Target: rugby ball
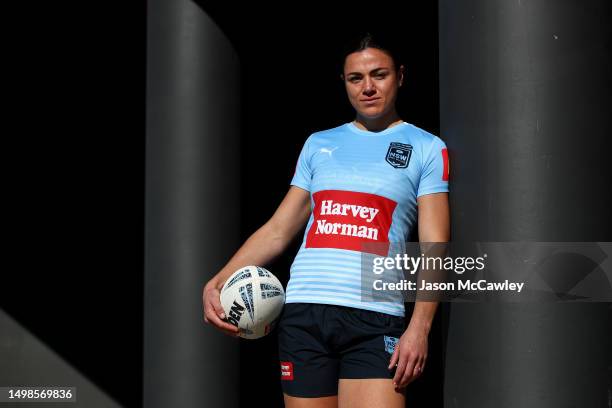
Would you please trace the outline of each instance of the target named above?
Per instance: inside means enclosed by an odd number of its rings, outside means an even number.
[[[270,333],[276,324],[285,302],[285,293],[281,282],[267,269],[257,266],[246,266],[236,271],[227,279],[220,292],[220,300],[226,316],[226,321],[239,328],[239,336],[246,339],[257,339]]]

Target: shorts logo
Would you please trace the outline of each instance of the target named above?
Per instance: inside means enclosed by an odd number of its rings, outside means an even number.
[[[293,373],[293,366],[292,362],[286,362],[282,361],[280,362],[281,374],[281,380],[291,380],[291,382],[294,378]]]
[[[397,142],[391,142],[386,157],[386,161],[395,168],[407,168],[409,163],[413,148],[411,145]]]
[[[393,354],[394,351],[399,338],[387,336],[384,336],[385,349],[388,353]]]

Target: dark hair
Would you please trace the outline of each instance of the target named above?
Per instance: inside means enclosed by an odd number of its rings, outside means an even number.
[[[363,51],[367,48],[375,48],[384,52],[390,56],[393,62],[395,70],[397,71],[402,63],[402,59],[399,50],[396,48],[395,43],[391,38],[381,32],[380,33],[372,34],[372,32],[365,32],[351,38],[345,43],[342,51],[340,63],[340,71],[342,75],[344,71],[344,67],[347,56],[355,52]]]

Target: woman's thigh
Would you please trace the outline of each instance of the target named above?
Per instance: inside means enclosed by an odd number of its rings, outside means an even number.
[[[332,396],[312,398],[307,398],[295,397],[284,394],[284,402],[286,408],[338,408],[338,398],[336,395]]]
[[[391,379],[378,378],[360,379],[341,379],[339,380],[338,401],[338,408],[404,408],[405,404],[405,388],[397,392]]]

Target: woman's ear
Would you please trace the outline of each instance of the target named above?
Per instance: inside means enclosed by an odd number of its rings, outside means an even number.
[[[399,69],[398,70],[398,85],[400,88],[403,84],[404,76],[404,65],[400,65]]]

